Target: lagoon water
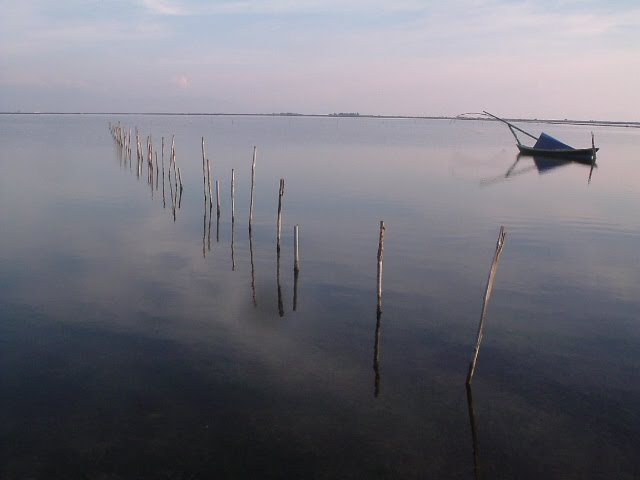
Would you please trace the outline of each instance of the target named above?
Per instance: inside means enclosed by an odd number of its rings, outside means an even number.
[[[640,466],[640,129],[595,126],[594,134],[600,149],[597,169],[572,163],[552,168],[518,157],[509,130],[495,122],[334,118],[191,116],[3,115],[0,124],[0,478],[639,478]],[[145,167],[138,178],[134,146],[132,166],[119,152],[107,125],[118,122],[141,131],[143,147],[149,133],[157,150],[173,136],[185,188],[174,219],[168,185],[150,188]],[[487,276],[501,224],[507,231],[472,389],[472,419],[464,383],[476,333]],[[219,224],[203,205],[201,137],[205,138],[213,178],[220,181],[222,206]],[[380,320],[378,373],[373,369],[376,332],[376,261],[379,220],[386,222],[382,314]],[[547,131],[576,146],[590,146],[590,127],[528,124],[532,132]],[[278,279],[275,229],[279,178],[285,178],[282,249]],[[253,232],[247,231],[252,146],[258,145]],[[293,272],[293,225],[300,224],[301,270],[296,284]],[[232,233],[230,204],[231,168],[236,172],[236,218]]]

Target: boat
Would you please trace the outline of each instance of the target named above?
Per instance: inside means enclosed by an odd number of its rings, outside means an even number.
[[[543,132],[537,137],[505,120],[498,117],[488,112],[483,111],[484,114],[507,125],[514,136],[516,140],[518,149],[522,155],[548,158],[555,158],[567,160],[571,160],[583,163],[595,163],[596,153],[599,149],[595,145],[592,133],[592,148],[574,148]],[[533,146],[528,146],[522,143],[518,137],[516,131],[526,135],[536,141]]]

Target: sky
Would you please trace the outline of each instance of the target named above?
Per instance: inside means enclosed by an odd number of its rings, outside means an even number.
[[[640,2],[634,0],[365,0],[0,0],[0,111],[264,113],[295,112],[304,114],[342,112],[381,115],[447,116],[486,110],[507,117],[638,121],[640,116]]]

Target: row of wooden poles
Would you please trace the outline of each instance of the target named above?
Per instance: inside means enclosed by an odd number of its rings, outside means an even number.
[[[147,182],[151,189],[152,198],[155,184],[155,191],[159,188],[160,173],[162,177],[162,189],[163,207],[166,208],[165,182],[165,164],[164,160],[165,146],[164,136],[161,140],[161,154],[159,163],[158,153],[154,146],[152,135],[146,137],[146,153],[140,139],[140,133],[136,126],[135,130],[136,160],[136,174],[139,179],[142,174],[143,164],[147,164]],[[171,138],[171,149],[169,153],[168,182],[170,188],[171,204],[174,220],[176,219],[176,210],[180,208],[183,190],[183,185],[181,169],[177,167],[175,137]],[[132,155],[132,130],[124,128],[119,122],[115,124],[109,123],[110,132],[119,149],[118,153],[121,160],[124,160],[125,168],[128,162],[131,170],[133,168]]]
[[[476,340],[466,380],[467,385],[471,384],[475,371],[483,335],[485,319],[499,261],[503,250],[506,234],[505,228],[501,226],[486,287]],[[376,376],[376,396],[379,391],[379,374],[380,328],[382,309],[382,297],[385,227],[384,221],[380,221],[377,260],[377,290],[376,331],[374,349],[374,369]],[[205,210],[205,225],[206,223],[206,206],[209,205],[209,226],[213,207],[211,163],[206,154],[204,137],[202,137],[202,158],[203,190]],[[280,179],[278,198],[276,247],[277,251],[277,266],[279,309],[282,315],[280,285],[280,260],[282,225],[282,213],[285,184],[284,179]],[[175,140],[172,136],[171,153],[169,167],[169,184],[172,190],[172,203],[174,210],[174,220],[177,195],[173,195],[173,184],[178,192],[178,180],[180,185],[180,198],[183,188],[181,169],[176,167],[176,159]],[[251,181],[249,215],[249,230],[252,271],[252,278],[254,278],[252,238],[257,149],[254,145],[251,166]],[[118,123],[114,125],[109,124],[111,134],[124,153],[131,159],[131,129],[126,130]],[[154,156],[155,158],[155,172],[159,170],[157,153],[154,149],[151,136],[147,136],[147,155],[148,179],[153,186],[154,172]],[[299,255],[299,225],[294,225],[294,273],[296,286],[300,268]],[[235,169],[231,169],[231,212],[232,234],[232,268],[234,267],[233,254],[233,235],[235,223]],[[139,133],[136,127],[137,167],[140,175],[145,156],[141,146]],[[216,215],[219,220],[221,214],[219,181],[215,180],[216,204]],[[164,137],[162,137],[161,157],[162,161],[163,193],[164,200]],[[174,173],[174,182],[170,181],[172,168]],[[252,282],[255,304],[255,281]],[[204,253],[204,236],[203,238],[203,255]],[[158,176],[156,173],[156,185]]]
[[[213,214],[213,184],[211,170],[212,163],[207,156],[205,144],[203,136],[202,145],[203,197],[204,201],[203,230],[203,257],[206,257],[206,251],[211,249],[211,226]],[[282,218],[285,181],[280,178],[279,187],[276,232],[277,268],[277,294],[279,315],[284,317],[284,308],[281,279],[280,257],[282,234]],[[257,307],[255,283],[255,266],[253,252],[253,218],[255,191],[256,169],[257,147],[254,146],[251,167],[251,182],[249,216],[249,245],[251,269],[251,281],[252,295],[254,307]],[[293,310],[297,311],[297,300],[298,282],[300,267],[299,242],[299,225],[296,224],[293,229],[294,241],[294,276],[293,299]],[[232,270],[235,270],[235,222],[236,218],[235,211],[235,169],[232,169],[230,190],[231,194],[231,260]],[[219,241],[219,221],[221,213],[220,198],[220,188],[219,181],[215,179],[216,219],[216,241]],[[207,211],[209,215],[207,222]]]
[[[213,207],[213,189],[212,164],[206,154],[204,137],[201,138],[202,154],[203,191],[205,209],[204,220],[205,230],[207,223],[207,204],[209,216],[208,247],[210,251],[211,222]],[[169,166],[169,182],[171,193],[171,200],[174,222],[176,218],[176,209],[180,209],[183,187],[181,169],[176,167],[176,160],[175,137],[172,136],[170,161]],[[284,311],[282,299],[280,275],[280,256],[282,232],[282,217],[284,190],[285,184],[284,179],[280,179],[278,198],[276,247],[277,251],[277,267],[278,305],[280,316],[284,316]],[[257,147],[254,146],[252,159],[249,222],[249,235],[251,259],[253,301],[256,306],[255,285],[255,271],[253,259],[252,236],[256,173]],[[119,148],[119,153],[126,163],[128,158],[131,167],[131,143],[132,135],[131,129],[126,129],[118,123],[114,124],[109,123],[109,128],[112,136]],[[148,169],[148,182],[151,186],[152,196],[154,179],[158,190],[159,167],[157,152],[154,148],[151,134],[147,138],[147,152],[146,157]],[[297,307],[297,289],[300,267],[299,244],[299,225],[295,224],[294,229],[294,312]],[[232,270],[235,270],[234,244],[235,228],[235,169],[231,169],[231,248]],[[136,172],[140,177],[145,157],[140,142],[140,136],[137,128],[135,128],[135,135],[137,159]],[[219,180],[215,180],[216,216],[216,240],[219,241],[219,221],[221,213],[220,190]],[[164,145],[164,137],[162,137],[161,155],[163,206],[166,207],[165,194]],[[206,256],[205,239],[206,234],[203,234],[203,256]],[[174,173],[174,180],[172,183],[171,174],[172,168]],[[153,161],[155,157],[155,172]]]

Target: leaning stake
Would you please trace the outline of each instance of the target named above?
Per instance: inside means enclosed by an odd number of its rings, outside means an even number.
[[[280,252],[281,235],[282,217],[282,200],[284,193],[284,179],[280,179],[279,193],[278,202],[277,225],[277,252]]]
[[[483,306],[473,356],[469,368],[468,375],[466,381],[467,386],[471,383],[475,370],[481,342],[482,341],[484,324],[486,313],[492,290],[498,265],[503,249],[506,233],[505,228],[501,226],[494,256],[489,275],[483,302]]]
[[[384,247],[384,240],[385,228],[384,221],[380,221],[379,241],[379,245],[377,257],[377,308],[378,312],[381,312],[382,300],[382,279],[383,269]]]
[[[251,174],[251,185],[250,202],[249,225],[249,230],[253,229],[252,228],[254,197],[255,173],[256,161],[257,147],[254,145],[253,156]]]
[[[235,172],[233,168],[231,171],[231,215],[232,225],[235,221]]]
[[[294,273],[297,275],[300,269],[299,258],[299,225],[295,225],[294,228]]]

